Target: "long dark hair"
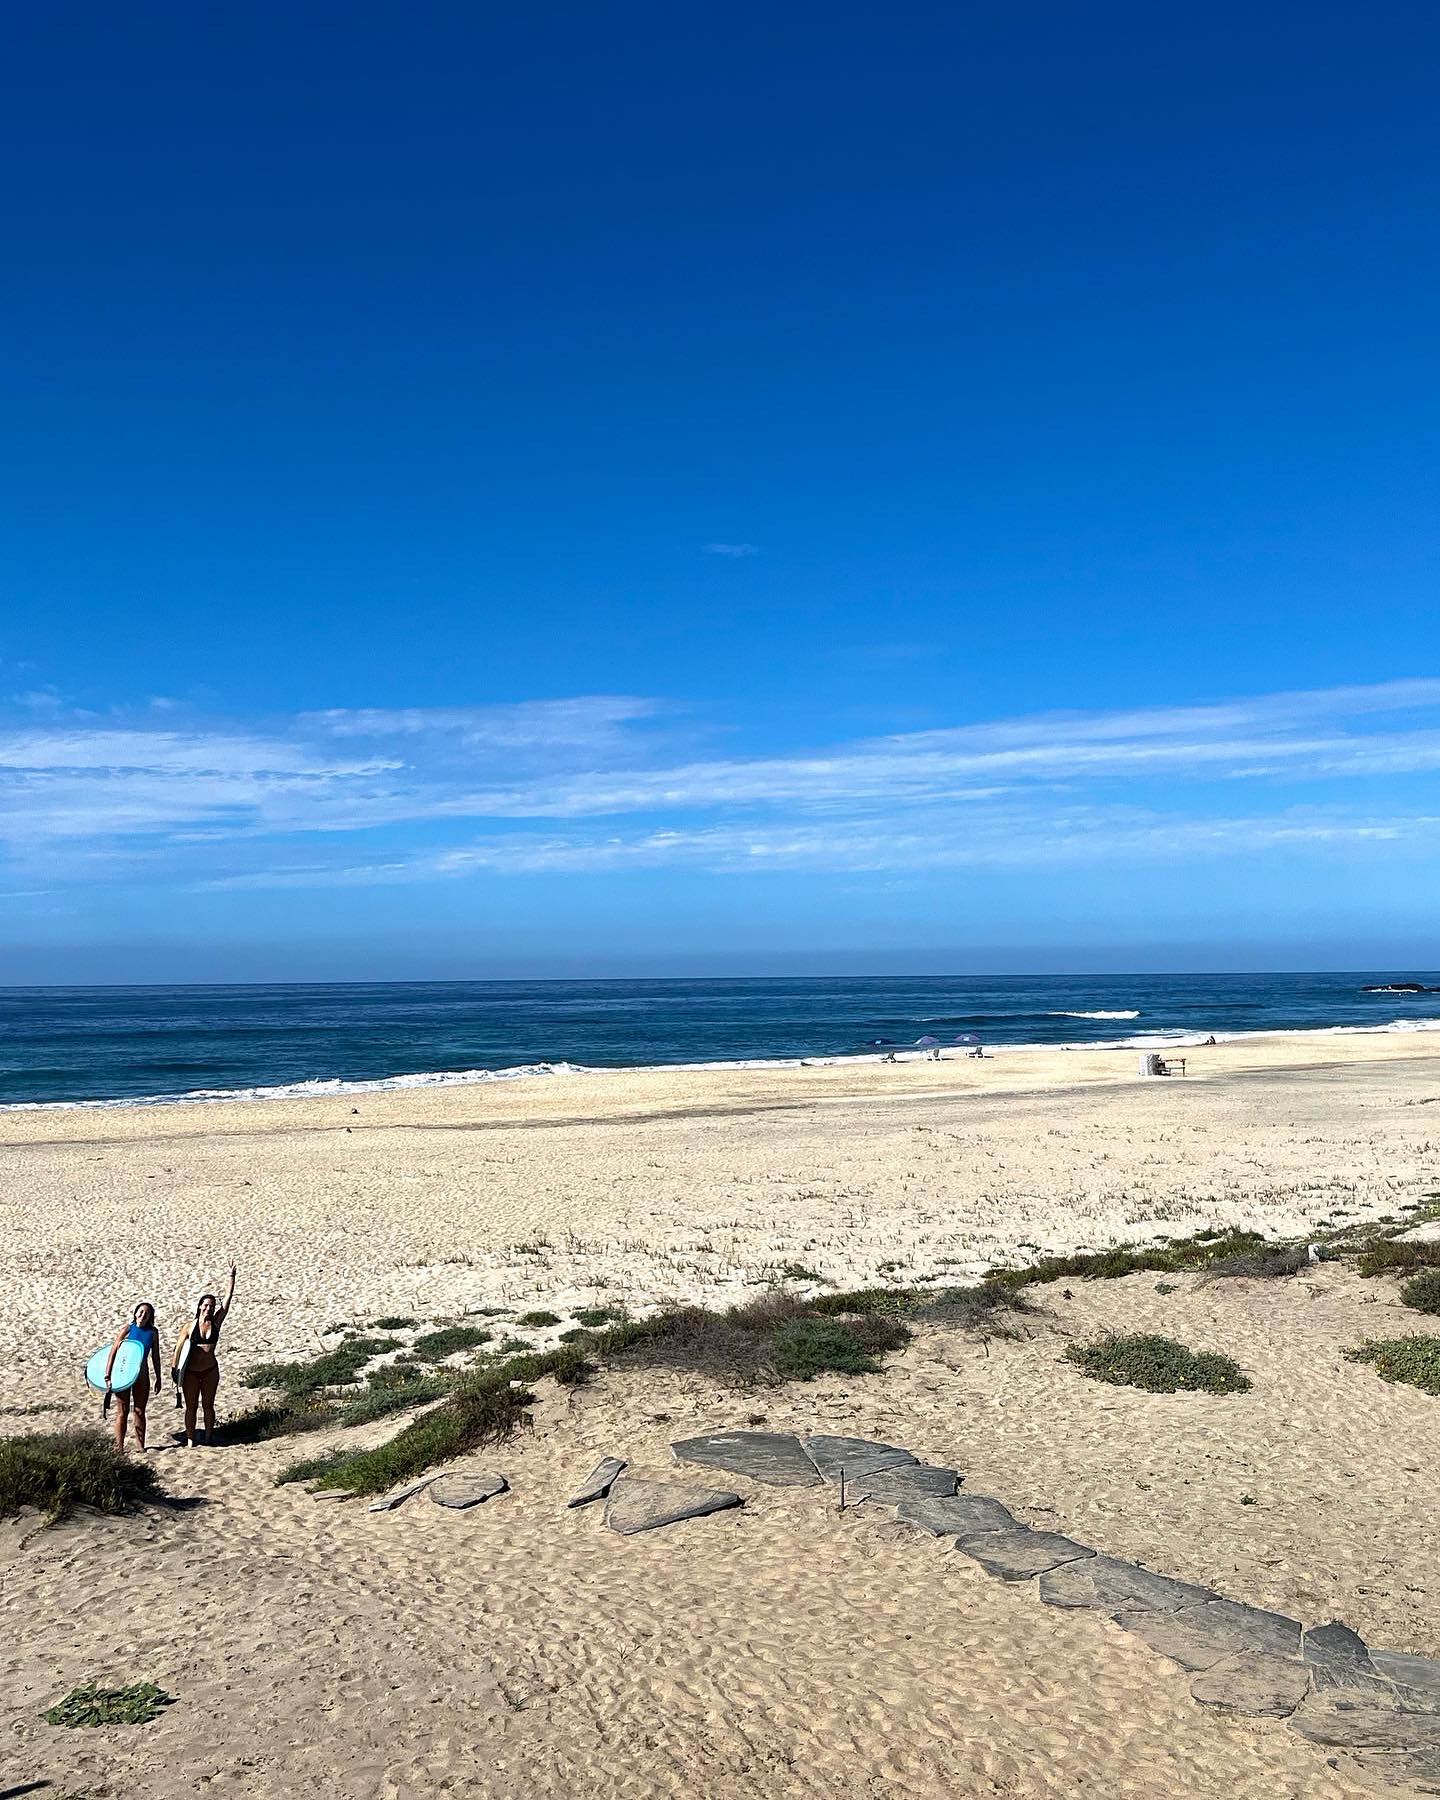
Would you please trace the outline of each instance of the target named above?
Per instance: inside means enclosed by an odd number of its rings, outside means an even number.
[[[197,1332],[200,1326],[202,1309],[207,1300],[212,1304],[212,1322],[215,1312],[218,1308],[218,1300],[215,1294],[206,1292],[202,1294],[197,1302],[194,1325]]]
[[[155,1307],[149,1302],[139,1302],[134,1308],[132,1314],[132,1323],[141,1329],[154,1329],[156,1321]],[[148,1311],[149,1315],[148,1325],[142,1323],[139,1316],[142,1311]]]

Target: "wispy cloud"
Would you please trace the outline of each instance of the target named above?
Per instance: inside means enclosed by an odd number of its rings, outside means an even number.
[[[596,695],[469,707],[336,708],[256,725],[214,720],[166,730],[149,707],[134,721],[20,711],[0,733],[0,839],[14,868],[50,881],[114,880],[127,866],[145,878],[238,886],[382,883],[504,872],[565,873],[644,867],[855,872],[1058,863],[1100,855],[1266,854],[1431,841],[1433,783],[1410,781],[1440,770],[1440,680],[1416,679],[1369,686],[1274,694],[1205,705],[1059,713],[985,721],[819,746],[801,755],[677,756],[680,709],[638,696]],[[355,834],[369,834],[383,851],[343,849]],[[457,846],[453,839],[466,825],[485,833]]]
[[[204,884],[213,888],[243,888],[387,885],[447,879],[482,873],[501,875],[578,875],[636,869],[688,868],[730,875],[777,869],[810,874],[848,874],[1073,866],[1115,859],[1154,861],[1249,855],[1271,851],[1392,846],[1433,851],[1440,846],[1440,815],[1357,817],[1293,810],[1271,817],[1210,817],[1182,820],[1132,809],[1076,808],[1057,817],[930,820],[841,833],[817,827],[742,826],[650,831],[595,837],[545,836],[527,833],[490,837],[456,849],[344,866],[314,864],[217,878]]]
[[[708,542],[703,547],[704,554],[737,559],[742,559],[760,555],[760,546],[746,542]]]

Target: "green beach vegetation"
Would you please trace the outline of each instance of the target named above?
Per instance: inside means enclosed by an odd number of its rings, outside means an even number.
[[[131,1459],[117,1450],[112,1438],[89,1427],[54,1433],[27,1434],[0,1440],[0,1517],[12,1516],[25,1507],[38,1507],[48,1523],[56,1523],[81,1507],[116,1516],[166,1499],[165,1492],[151,1464]]]
[[[1195,1352],[1173,1339],[1153,1334],[1107,1335],[1088,1345],[1073,1345],[1066,1349],[1066,1359],[1092,1378],[1109,1384],[1135,1387],[1153,1393],[1202,1392],[1220,1395],[1242,1393],[1251,1390],[1251,1381],[1231,1358],[1217,1353]]]

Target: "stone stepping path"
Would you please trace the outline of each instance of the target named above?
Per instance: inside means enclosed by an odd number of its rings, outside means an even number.
[[[1286,1720],[1289,1728],[1311,1742],[1355,1754],[1368,1772],[1421,1793],[1440,1795],[1440,1660],[1372,1648],[1338,1620],[1308,1629],[1295,1619],[1224,1598],[1206,1587],[1179,1581],[1096,1551],[1060,1533],[1030,1529],[994,1497],[958,1492],[958,1471],[926,1465],[899,1446],[859,1438],[736,1431],[683,1440],[671,1446],[676,1459],[740,1474],[773,1486],[844,1486],[846,1499],[892,1505],[898,1523],[953,1540],[954,1548],[998,1578],[1014,1584],[1038,1577],[1038,1595],[1046,1605],[1099,1612],[1192,1674],[1191,1693],[1198,1704],[1245,1716]],[[612,1524],[612,1528],[638,1530],[696,1513],[666,1513],[630,1527]],[[689,1494],[660,1483],[636,1483],[658,1494]],[[739,1504],[738,1495],[707,1496],[724,1504]]]

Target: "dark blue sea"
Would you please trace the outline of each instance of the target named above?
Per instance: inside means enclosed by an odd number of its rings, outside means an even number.
[[[1440,1030],[1440,976],[1406,970],[1346,974],[697,980],[0,988],[0,1105],[106,1102],[349,1090],[356,1085],[418,1086],[580,1068],[747,1062],[901,1053],[977,1039],[991,1047],[1051,1043],[1155,1046],[1276,1030]],[[1366,993],[1365,987],[1404,980],[1438,988],[1428,993]]]

